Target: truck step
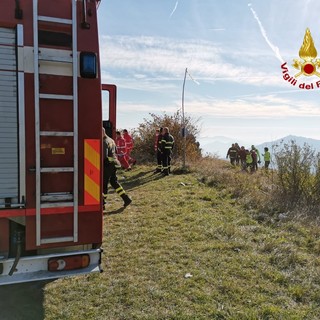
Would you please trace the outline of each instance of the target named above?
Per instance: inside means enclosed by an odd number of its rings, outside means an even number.
[[[53,208],[68,207],[72,207],[74,206],[74,202],[53,202],[51,203],[47,202],[45,203],[41,203],[40,206],[42,208]]]
[[[68,136],[70,137],[74,136],[74,132],[68,132],[52,131],[40,131],[40,136],[59,136],[64,137]]]
[[[60,202],[69,201],[73,201],[73,195],[74,194],[65,192],[66,193],[60,193],[54,192],[56,193],[45,193],[41,195],[40,200],[42,202]]]
[[[74,170],[74,168],[72,167],[42,167],[41,169],[40,167],[40,172],[43,173],[50,173],[67,172],[73,172]]]
[[[71,100],[69,101],[73,100],[73,95],[66,95],[50,94],[39,94],[39,98],[43,99],[60,100]]]
[[[63,24],[68,24],[72,25],[72,20],[70,19],[65,19],[53,17],[45,16],[38,16],[38,21],[51,22]]]
[[[70,237],[65,237],[49,238],[42,238],[41,240],[41,244],[47,244],[56,243],[67,242],[71,242],[75,239],[72,236]]]
[[[73,62],[73,60],[72,56],[68,57],[57,57],[46,55],[41,54],[40,56],[39,54],[39,60],[44,61],[58,62],[71,63]]]

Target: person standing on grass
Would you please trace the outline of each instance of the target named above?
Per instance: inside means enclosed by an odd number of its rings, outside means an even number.
[[[240,147],[238,143],[235,143],[235,148],[237,149],[237,153],[236,160],[235,160],[237,167],[240,163],[240,157],[239,153],[240,151]]]
[[[268,170],[270,163],[271,159],[271,155],[267,146],[266,148],[265,146],[264,150],[264,154],[261,155],[264,157],[264,167],[267,171]]]
[[[131,153],[133,149],[134,143],[132,136],[129,133],[127,129],[124,129],[123,132],[123,138],[125,139],[126,145],[126,150],[128,162],[129,164],[133,164],[133,166],[136,162],[136,160],[135,159],[131,157]]]
[[[232,144],[232,145],[228,150],[226,157],[228,160],[228,156],[230,158],[230,162],[232,165],[236,165],[235,164],[237,157],[238,152],[236,147],[235,144]]]
[[[116,156],[116,145],[113,139],[108,136],[107,135],[104,128],[102,128],[103,150],[103,203],[105,208],[106,203],[106,199],[108,191],[108,184],[110,184],[115,190],[119,196],[123,199],[124,203],[124,207],[128,206],[133,200],[128,196],[123,188],[118,181],[117,175],[116,173],[118,168],[121,168],[121,165],[119,161]]]
[[[247,172],[251,172],[255,171],[253,169],[253,160],[251,152],[247,149],[245,150],[246,154],[246,170]]]
[[[252,161],[251,172],[253,172],[257,170],[257,154],[255,150],[256,149],[252,149],[251,148],[250,153],[252,157]]]
[[[157,163],[157,167],[155,171],[155,173],[158,173],[162,171],[163,170],[162,159],[163,157],[161,147],[162,136],[163,132],[163,128],[161,128],[156,130],[156,134],[154,148],[156,153]]]
[[[253,169],[258,170],[258,164],[262,163],[261,162],[261,159],[259,150],[253,145],[251,146],[251,150],[253,150],[256,154],[255,168]]]
[[[116,134],[116,154],[119,161],[121,165],[121,167],[127,170],[131,170],[131,167],[128,161],[127,152],[126,142],[122,135],[120,131],[117,131]]]
[[[246,151],[244,146],[241,146],[240,151],[239,149],[238,154],[240,161],[242,170],[246,170]]]
[[[171,171],[171,157],[172,151],[174,144],[174,139],[172,135],[170,134],[169,129],[170,128],[167,127],[163,128],[163,134],[161,142],[162,159],[163,167],[163,174],[165,175],[169,175]]]
[[[158,143],[158,137],[160,133],[160,129],[158,127],[155,132],[155,136],[154,147],[155,154],[157,153]]]

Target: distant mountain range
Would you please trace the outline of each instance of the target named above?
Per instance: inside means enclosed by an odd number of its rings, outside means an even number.
[[[221,136],[211,137],[209,141],[201,143],[200,147],[201,147],[203,151],[203,155],[209,154],[216,156],[220,158],[225,158],[228,150],[232,143],[237,142],[240,146],[244,145],[246,148],[250,148],[251,144],[246,143],[242,141],[232,138]],[[279,146],[282,144],[289,143],[294,140],[296,144],[302,147],[305,144],[309,145],[313,149],[317,152],[320,152],[320,140],[297,136],[291,135],[287,136],[273,141],[265,142],[255,146],[262,154],[264,147],[268,147],[271,152],[274,146]]]

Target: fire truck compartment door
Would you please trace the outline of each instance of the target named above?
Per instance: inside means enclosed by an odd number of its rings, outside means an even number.
[[[8,28],[0,28],[0,208],[13,204],[18,203],[19,184],[18,171],[19,167],[18,158],[18,127],[17,86],[16,57],[16,30]]]

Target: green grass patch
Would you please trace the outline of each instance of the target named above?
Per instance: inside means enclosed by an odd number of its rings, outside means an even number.
[[[104,216],[103,273],[57,280],[45,286],[45,319],[182,319],[309,319],[319,319],[320,311],[320,244],[319,239],[320,231],[317,226],[308,227],[296,221],[280,222],[260,221],[224,188],[206,185],[192,172],[163,177],[153,174],[153,167],[141,166],[129,172],[120,173],[121,182],[134,201],[122,213],[114,214],[123,204],[115,193],[110,193],[108,197],[109,204],[108,211]]]

